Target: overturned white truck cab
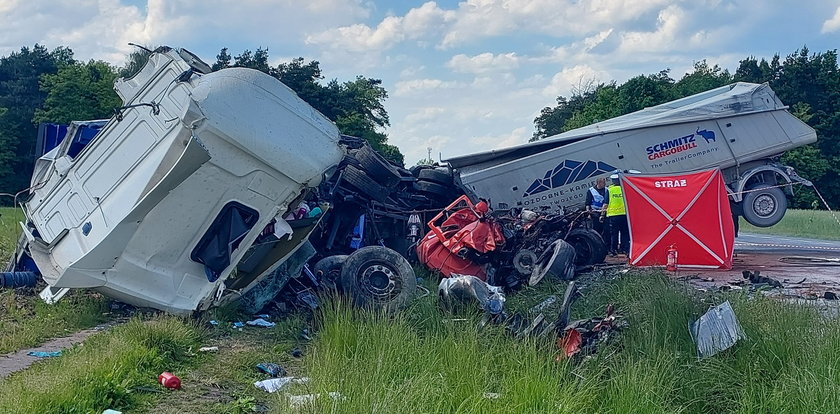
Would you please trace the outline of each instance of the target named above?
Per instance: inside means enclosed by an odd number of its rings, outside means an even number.
[[[161,48],[151,55],[147,64],[132,78],[118,80],[114,87],[125,104],[112,119],[98,123],[73,123],[61,145],[37,160],[30,196],[25,202],[22,242],[49,287],[41,293],[46,301],[58,300],[69,288],[90,288],[133,305],[152,307],[174,313],[187,313],[217,304],[228,295],[238,295],[260,281],[300,247],[312,228],[312,220],[294,229],[282,216],[304,193],[330,175],[345,154],[336,126],[276,79],[257,70],[232,68],[211,72],[208,66],[184,49]],[[268,226],[279,238],[246,268],[234,270],[246,251]],[[235,292],[223,283],[233,273],[239,280]]]

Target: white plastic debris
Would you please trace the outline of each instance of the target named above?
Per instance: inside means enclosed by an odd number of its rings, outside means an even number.
[[[216,352],[220,349],[216,346],[212,346],[210,347],[203,347],[199,348],[198,352]]]
[[[290,395],[289,398],[290,407],[294,409],[299,408],[304,405],[309,404],[315,401],[315,399],[319,397],[319,394],[306,394],[302,395]]]
[[[264,327],[269,328],[273,327],[277,324],[266,320],[262,318],[257,318],[257,319],[249,321],[246,322],[247,325],[252,326]]]
[[[696,344],[699,358],[704,358],[712,356],[731,347],[740,339],[745,339],[745,335],[741,327],[729,302],[727,301],[712,308],[695,322],[689,326],[691,335]]]
[[[484,398],[489,399],[496,399],[500,398],[500,394],[499,393],[491,392],[485,392],[483,395]]]
[[[286,386],[291,383],[294,377],[282,377],[280,378],[273,378],[260,381],[254,383],[255,387],[256,387],[265,391],[271,393],[278,391],[282,389]]]

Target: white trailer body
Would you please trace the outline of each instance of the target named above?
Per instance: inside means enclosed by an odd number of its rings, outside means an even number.
[[[791,168],[779,165],[775,158],[785,151],[817,141],[815,130],[792,115],[767,84],[736,83],[570,131],[535,142],[510,148],[453,158],[447,160],[463,187],[474,196],[488,199],[494,209],[519,208],[535,209],[583,207],[586,192],[598,177],[605,177],[617,170],[637,170],[644,173],[686,172],[717,167],[722,170],[734,202],[742,202],[742,190],[799,180]],[[784,194],[777,190],[753,191],[744,206],[746,218],[758,225],[773,225],[784,213]]]
[[[208,307],[222,297],[225,281],[259,233],[309,187],[317,186],[344,156],[337,127],[279,81],[259,71],[235,67],[210,73],[209,67],[187,51],[167,49],[151,55],[145,67],[134,78],[117,80],[115,89],[126,105],[119,116],[112,117],[77,155],[69,151],[82,124],[72,125],[61,145],[37,161],[32,192],[25,204],[23,231],[31,256],[49,286],[41,295],[48,301],[57,300],[69,288],[91,288],[128,303],[182,314]],[[297,234],[271,261],[273,267],[261,266],[249,286],[268,274],[307,239]],[[290,228],[280,217],[274,228]]]

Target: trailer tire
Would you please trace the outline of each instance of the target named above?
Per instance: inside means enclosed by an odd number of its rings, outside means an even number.
[[[787,199],[781,188],[771,186],[764,184],[758,184],[749,187],[743,198],[743,215],[746,221],[757,227],[769,227],[775,225],[784,217],[787,207]]]
[[[391,188],[397,185],[401,181],[401,176],[396,167],[392,165],[378,154],[373,148],[368,145],[364,145],[354,155],[362,167],[368,174],[372,178],[377,182],[386,187]]]
[[[576,228],[571,230],[565,240],[575,248],[576,254],[575,264],[578,266],[588,266],[603,263],[607,254],[607,247],[599,233],[592,229],[586,228]]]
[[[357,190],[377,201],[383,201],[387,199],[390,193],[389,189],[379,184],[361,170],[349,164],[345,169],[341,179]]]
[[[575,273],[575,259],[576,253],[574,248],[562,239],[558,239],[548,246],[539,258],[529,281],[529,286],[534,286],[547,276],[552,276],[561,280],[573,280]]]
[[[441,197],[450,197],[454,198],[455,196],[451,187],[437,183],[432,182],[428,181],[416,181],[413,186],[415,190],[421,193],[429,194],[434,196]]]
[[[451,186],[453,183],[453,178],[451,173],[447,169],[443,168],[427,168],[419,171],[418,175],[418,179],[436,183],[448,186]]]
[[[341,282],[344,292],[350,294],[355,305],[361,307],[368,307],[392,311],[398,310],[409,304],[415,294],[416,288],[416,279],[413,269],[406,259],[394,250],[379,246],[366,246],[349,255],[341,269]]]
[[[320,278],[322,283],[331,288],[337,288],[341,286],[341,271],[344,263],[347,259],[349,255],[334,255],[320,259],[313,267],[313,273]]]

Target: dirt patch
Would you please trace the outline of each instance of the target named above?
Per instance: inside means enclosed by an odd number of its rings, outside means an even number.
[[[0,356],[0,379],[5,378],[14,373],[25,369],[40,360],[45,358],[40,358],[28,355],[29,352],[38,351],[51,352],[64,350],[82,342],[90,336],[96,333],[104,331],[117,324],[119,322],[110,322],[95,327],[77,332],[69,336],[52,339],[37,347],[25,349]]]

